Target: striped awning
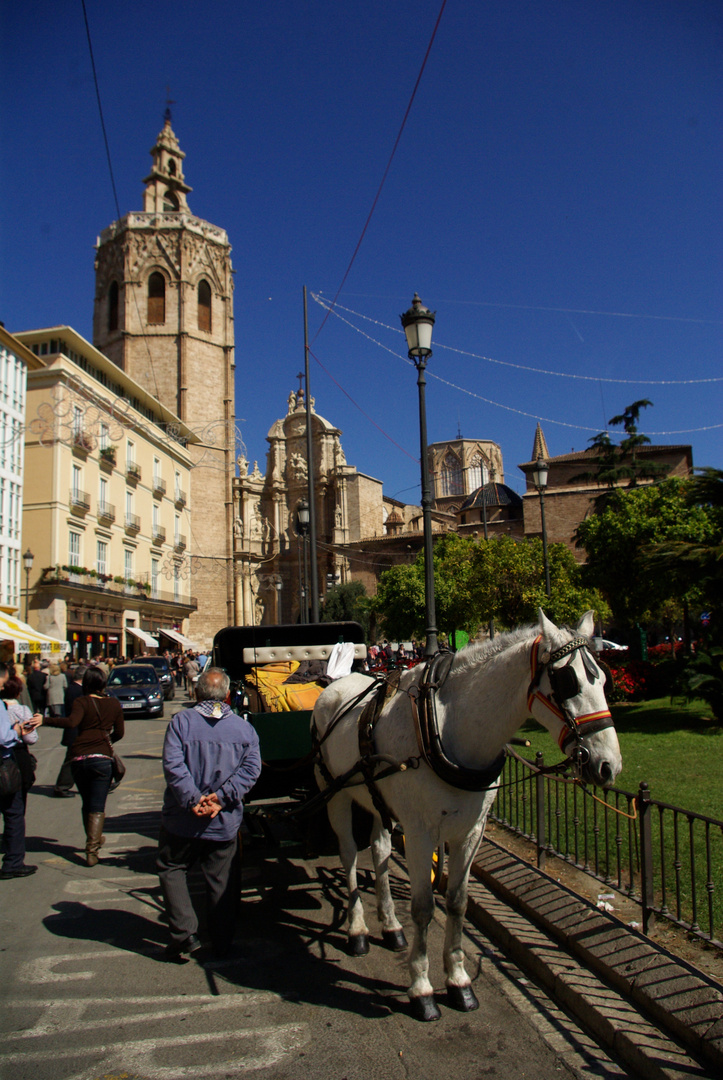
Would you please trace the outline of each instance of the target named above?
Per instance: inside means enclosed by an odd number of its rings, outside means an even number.
[[[160,627],[158,633],[164,635],[183,647],[186,650],[190,650],[196,652],[200,652],[201,650],[199,646],[189,639],[175,630]]]
[[[14,654],[36,653],[47,654],[63,654],[70,651],[69,643],[41,633],[15,617],[0,611],[0,642],[7,641],[12,641]]]

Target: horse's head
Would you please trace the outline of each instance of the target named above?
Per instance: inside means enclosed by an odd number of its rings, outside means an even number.
[[[556,627],[540,610],[539,635],[533,646],[531,660],[532,677],[528,693],[528,706],[532,715],[546,727],[557,740],[562,750],[570,757],[579,776],[584,780],[606,788],[611,786],[622,767],[620,748],[605,696],[605,676],[589,650],[589,641],[594,629],[593,611],[588,612],[580,621],[574,632]]]

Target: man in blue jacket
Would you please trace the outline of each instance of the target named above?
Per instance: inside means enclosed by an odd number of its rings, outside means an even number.
[[[243,796],[252,788],[262,769],[257,733],[248,721],[234,713],[225,701],[229,691],[229,679],[221,669],[211,668],[198,679],[196,706],[177,713],[167,728],[163,750],[163,766],[167,785],[163,804],[157,866],[170,925],[171,941],[165,954],[168,959],[180,960],[184,954],[192,955],[202,947],[197,935],[198,922],[189,893],[187,879],[190,868],[198,861],[206,882],[209,932],[214,953],[225,956],[231,949],[240,893],[240,858],[238,835],[243,815]]]

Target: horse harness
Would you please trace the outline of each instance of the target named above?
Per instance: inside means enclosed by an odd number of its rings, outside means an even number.
[[[580,693],[581,689],[576,671],[569,660],[565,665],[556,668],[552,666],[565,657],[572,657],[575,652],[580,652],[586,671],[591,681],[597,676],[599,668],[589,650],[589,641],[583,637],[576,637],[552,652],[541,649],[542,634],[533,643],[531,654],[531,680],[528,688],[527,701],[529,711],[536,699],[564,723],[558,741],[561,749],[565,754],[573,741],[576,747],[571,755],[578,765],[584,765],[589,758],[589,752],[582,742],[584,737],[614,726],[609,709],[574,716],[567,703]],[[540,683],[545,670],[549,677],[551,692],[549,696],[540,691]]]

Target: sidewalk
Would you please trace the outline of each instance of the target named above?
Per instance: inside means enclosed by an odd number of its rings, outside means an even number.
[[[646,1078],[704,1077],[723,1076],[723,996],[720,985],[608,913],[603,912],[545,874],[488,840],[480,851],[470,884],[469,918],[560,1000],[571,1012],[629,1066]]]

